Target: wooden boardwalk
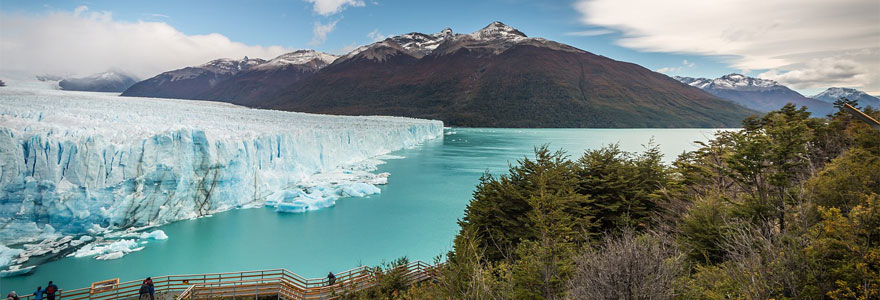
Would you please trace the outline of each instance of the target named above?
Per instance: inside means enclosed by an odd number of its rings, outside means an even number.
[[[306,278],[284,269],[279,269],[221,273],[182,275],[167,275],[152,278],[155,288],[156,298],[164,300],[206,299],[217,298],[245,299],[272,298],[296,300],[301,299],[334,299],[348,293],[371,287],[375,284],[375,275],[371,268],[362,266],[335,275],[337,279],[335,284],[330,286],[327,278]],[[61,300],[113,300],[137,298],[139,289],[143,279],[113,284],[100,289],[86,288],[60,291],[55,298]],[[415,261],[399,267],[396,271],[410,284],[430,279],[436,276],[437,267],[420,261]],[[25,300],[32,300],[33,294],[27,297],[21,296]]]

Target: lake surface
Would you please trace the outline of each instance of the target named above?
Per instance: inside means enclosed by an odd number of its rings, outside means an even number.
[[[415,148],[398,151],[391,154],[405,158],[388,160],[377,171],[391,173],[388,184],[381,187],[382,193],[364,198],[342,198],[334,207],[298,214],[281,214],[269,208],[244,209],[216,214],[212,217],[178,222],[160,227],[170,237],[165,241],[150,241],[145,249],[115,260],[99,261],[92,257],[66,258],[39,266],[31,276],[0,278],[0,293],[16,290],[20,295],[52,280],[63,290],[86,287],[96,281],[118,277],[122,282],[153,276],[285,268],[307,277],[323,277],[328,271],[339,272],[363,265],[374,265],[403,256],[428,262],[451,249],[451,242],[458,229],[457,223],[480,176],[487,170],[496,175],[507,171],[508,163],[532,155],[534,146],[548,143],[551,149],[564,149],[575,159],[586,149],[594,149],[615,142],[625,151],[642,151],[652,137],[669,163],[680,153],[696,149],[695,141],[707,141],[716,130],[712,129],[493,129],[449,128],[442,139],[429,141]]]

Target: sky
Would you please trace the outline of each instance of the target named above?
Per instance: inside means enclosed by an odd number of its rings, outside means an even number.
[[[806,95],[812,95],[832,86],[857,88],[880,96],[880,0],[723,0],[703,1],[681,0],[567,0],[545,1],[506,0],[463,1],[365,0],[172,1],[163,0],[143,1],[52,1],[0,0],[0,72],[83,76],[110,70],[126,72],[143,79],[165,71],[204,63],[216,58],[258,57],[266,59],[298,49],[313,49],[335,54],[343,54],[359,46],[399,34],[413,32],[434,33],[448,27],[459,33],[470,33],[498,20],[531,36],[550,39],[617,60],[631,62],[668,75],[715,78],[733,73],[776,80]]]

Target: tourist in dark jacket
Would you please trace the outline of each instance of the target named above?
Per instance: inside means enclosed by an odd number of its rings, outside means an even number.
[[[147,284],[149,288],[149,292],[150,298],[151,300],[155,300],[154,295],[155,289],[154,284],[151,278],[149,276],[146,280],[146,284]]]
[[[51,281],[50,280],[45,291],[46,292],[47,300],[55,300],[55,296],[57,291],[58,291],[58,287]]]
[[[141,285],[139,291],[139,300],[150,300],[149,291],[149,285],[148,285],[146,280],[144,280]]]
[[[15,291],[11,291],[7,296],[7,300],[21,300]]]
[[[329,285],[333,286],[331,285],[335,284],[336,278],[336,276],[331,272],[330,271],[327,277],[328,279],[328,285]]]

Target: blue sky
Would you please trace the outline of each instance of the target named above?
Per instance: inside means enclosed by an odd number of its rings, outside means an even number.
[[[839,29],[860,28],[853,36],[868,34],[868,40],[828,35],[795,32],[803,17],[821,23],[813,14],[828,14],[818,1],[815,8],[797,11],[804,16],[755,16],[773,21],[758,36],[747,29],[762,25],[746,22],[753,11],[725,8],[722,2],[743,3],[748,1],[719,1],[717,7],[694,7],[691,1],[664,1],[653,10],[650,5],[655,1],[631,0],[528,1],[512,0],[464,1],[453,0],[439,2],[384,0],[190,1],[14,1],[0,0],[0,12],[8,21],[0,30],[7,31],[14,27],[39,26],[26,34],[40,35],[48,27],[77,27],[66,23],[86,18],[108,27],[107,22],[131,25],[110,29],[82,29],[69,35],[114,38],[110,32],[130,31],[119,34],[136,35],[149,30],[167,31],[174,29],[184,36],[173,38],[169,43],[194,36],[221,35],[234,44],[228,52],[224,43],[206,43],[217,53],[239,54],[253,52],[250,56],[261,58],[294,49],[312,49],[339,54],[382,37],[416,31],[430,33],[449,27],[459,33],[469,33],[497,20],[514,27],[530,36],[547,38],[615,59],[639,64],[649,69],[673,75],[715,78],[728,73],[737,72],[779,80],[806,94],[812,94],[832,85],[845,85],[880,92],[877,81],[878,51],[880,47],[880,25],[870,25],[880,16],[880,1],[841,0],[840,6],[850,5],[853,10],[878,9]],[[852,47],[804,49],[804,45],[823,43],[850,43]],[[851,55],[825,61],[828,51],[851,51]],[[179,50],[179,57],[169,57],[169,65],[186,64],[184,50]],[[171,28],[141,29],[136,24],[163,23]],[[780,45],[771,46],[781,39],[772,35],[798,36]],[[12,44],[18,34],[3,32],[5,41]],[[33,42],[40,47],[65,48],[37,40]],[[706,19],[686,19],[703,12],[708,12]],[[839,68],[843,71],[820,73],[828,68]],[[145,74],[157,71],[150,69],[134,72]],[[807,1],[795,2],[805,6],[812,5]],[[742,36],[755,38],[743,43]],[[64,19],[39,23],[50,18]],[[145,39],[158,39],[144,33]],[[796,3],[785,0],[779,5]],[[694,40],[707,43],[688,44]],[[324,28],[325,39],[318,28]],[[205,59],[195,55],[191,60]]]

